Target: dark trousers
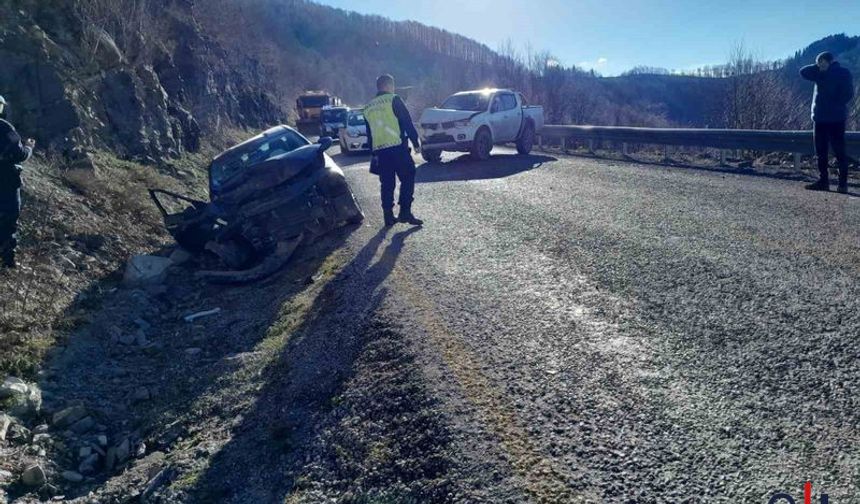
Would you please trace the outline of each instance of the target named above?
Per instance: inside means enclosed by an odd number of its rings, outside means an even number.
[[[394,205],[394,192],[397,178],[400,182],[399,203],[401,213],[411,213],[414,191],[416,168],[409,149],[405,145],[382,150],[377,152],[379,176],[381,185],[381,201],[383,210],[392,210]]]
[[[846,152],[845,133],[846,126],[845,122],[816,122],[814,128],[815,147],[820,175],[820,179],[824,181],[829,181],[829,173],[828,169],[829,155],[830,148],[832,148],[838,162],[839,168],[839,183],[843,184],[847,183],[848,168],[848,161]]]
[[[14,265],[15,259],[15,252],[17,245],[17,239],[18,221],[20,213],[20,194],[17,190],[14,194],[0,194],[0,264],[8,266]]]

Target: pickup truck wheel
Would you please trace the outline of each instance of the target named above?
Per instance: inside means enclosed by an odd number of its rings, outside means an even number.
[[[441,160],[442,152],[437,150],[422,150],[421,155],[424,160],[429,163],[439,163]]]
[[[522,155],[528,155],[533,148],[535,136],[535,130],[533,125],[529,121],[526,125],[516,143],[517,152]]]
[[[489,159],[493,144],[492,137],[490,132],[487,128],[482,128],[477,131],[471,147],[471,154],[475,159],[483,161]]]

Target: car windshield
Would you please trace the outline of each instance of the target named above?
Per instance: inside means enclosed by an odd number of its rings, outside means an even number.
[[[349,114],[348,126],[366,126],[366,121],[364,115],[361,113]]]
[[[322,121],[327,123],[344,122],[346,118],[347,111],[344,109],[335,109],[333,110],[324,110],[322,113]]]
[[[488,102],[491,95],[489,93],[477,92],[472,93],[456,94],[446,99],[443,103],[440,108],[452,110],[473,111],[477,112],[486,110],[488,106]]]
[[[238,172],[245,168],[262,162],[272,158],[292,151],[309,143],[306,139],[295,132],[287,129],[283,134],[261,140],[229,154],[213,163],[210,170],[210,181],[213,186],[218,186]]]

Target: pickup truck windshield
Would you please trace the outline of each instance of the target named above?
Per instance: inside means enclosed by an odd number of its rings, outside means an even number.
[[[364,116],[360,112],[356,114],[349,114],[348,126],[362,126],[367,125]]]
[[[276,156],[290,152],[309,143],[306,139],[292,131],[287,130],[282,134],[274,137],[263,139],[244,148],[231,153],[212,163],[210,170],[210,184],[216,187],[243,169],[265,161]]]
[[[442,109],[481,112],[486,110],[488,106],[490,94],[477,92],[475,93],[469,93],[453,95],[446,99],[440,107]]]
[[[298,99],[300,106],[305,107],[321,107],[329,104],[329,96],[319,95],[321,96],[303,96]]]
[[[345,121],[347,112],[345,109],[336,109],[332,110],[326,110],[322,111],[321,117],[323,122],[328,123],[341,123]]]

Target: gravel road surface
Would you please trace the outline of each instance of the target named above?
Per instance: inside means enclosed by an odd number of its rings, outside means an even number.
[[[852,502],[860,493],[860,348],[860,282],[860,197],[805,192],[797,181],[711,170],[662,167],[539,154],[521,158],[499,148],[491,161],[480,163],[451,155],[442,165],[419,165],[415,213],[427,222],[419,231],[401,224],[381,233],[377,180],[367,172],[366,159],[337,156],[369,217],[350,237],[346,246],[373,258],[334,282],[361,306],[376,294],[382,299],[364,308],[369,340],[403,354],[414,389],[404,400],[419,400],[423,407],[404,407],[404,416],[431,407],[432,440],[391,436],[401,455],[428,450],[420,443],[437,443],[446,456],[433,476],[404,471],[392,477],[406,485],[421,479],[450,479],[443,494],[408,494],[453,501],[616,502],[766,502],[776,490],[800,496],[807,479],[834,502]],[[350,484],[325,484],[342,470],[302,469],[316,484],[318,498],[342,498]],[[314,435],[316,451],[332,450],[331,442]],[[416,464],[410,457],[389,464]]]

